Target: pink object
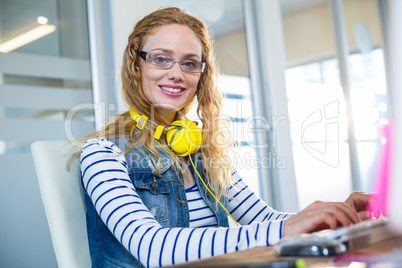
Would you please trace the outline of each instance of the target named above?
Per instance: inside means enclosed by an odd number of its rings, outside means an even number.
[[[381,126],[381,131],[382,151],[376,181],[374,192],[376,196],[370,199],[368,206],[368,210],[377,217],[381,213],[386,216],[387,214],[388,202],[389,185],[389,181],[391,177],[391,172],[392,138],[392,128],[390,121],[389,124]]]

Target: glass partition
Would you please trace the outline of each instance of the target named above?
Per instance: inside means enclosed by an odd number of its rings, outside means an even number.
[[[301,5],[296,9],[289,5],[282,5],[282,15],[287,63],[286,82],[296,177],[300,208],[303,208],[316,200],[343,200],[351,191],[351,185],[349,151],[347,140],[347,119],[345,113],[345,103],[340,81],[336,51],[335,36],[333,28],[329,1],[305,1],[305,5]]]
[[[4,219],[0,233],[0,251],[1,267],[57,267],[53,249],[30,150],[31,143],[37,140],[67,140],[90,134],[94,129],[94,119],[92,105],[92,89],[88,39],[86,0],[0,0],[0,166],[2,173],[0,177],[0,203],[5,205],[0,207],[0,213]]]
[[[381,153],[381,139],[380,130],[381,126],[388,123],[389,111],[389,98],[387,92],[384,58],[384,47],[378,3],[376,0],[361,1],[355,0],[343,0],[344,23],[348,42],[349,52],[347,65],[350,90],[352,115],[349,119],[345,113],[346,105],[341,86],[340,75],[336,52],[336,38],[333,28],[330,1],[307,1],[296,9],[290,6],[282,5],[282,17],[286,47],[287,67],[286,76],[289,111],[291,122],[292,138],[300,205],[301,209],[316,199],[331,200],[343,200],[351,190],[351,165],[358,165],[354,169],[358,170],[361,188],[364,191],[371,191]],[[348,143],[348,124],[351,120],[353,127],[352,132],[356,141],[357,157],[351,161]]]
[[[345,17],[346,31],[349,49],[348,64],[350,75],[350,84],[351,100],[357,146],[358,160],[362,190],[370,192],[375,190],[371,188],[376,177],[378,165],[381,161],[382,146],[381,139],[381,128],[389,123],[390,113],[390,99],[388,93],[386,78],[384,54],[385,52],[378,0],[359,1],[353,0],[343,0],[343,9]]]

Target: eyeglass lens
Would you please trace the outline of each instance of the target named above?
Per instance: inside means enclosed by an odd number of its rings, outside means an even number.
[[[172,57],[163,54],[149,53],[141,51],[140,56],[144,58],[149,64],[162,68],[171,68],[177,61],[183,71],[196,73],[198,72],[202,72],[204,68],[204,63],[197,60],[191,59],[174,60]]]

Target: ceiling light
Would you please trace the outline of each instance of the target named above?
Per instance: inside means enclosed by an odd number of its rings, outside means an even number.
[[[56,26],[52,25],[48,25],[46,24],[37,27],[14,38],[10,40],[0,44],[0,52],[7,53],[18,48],[36,40],[53,32],[56,30]]]
[[[37,22],[42,25],[46,24],[48,23],[48,19],[46,17],[42,16],[38,16],[37,18]]]

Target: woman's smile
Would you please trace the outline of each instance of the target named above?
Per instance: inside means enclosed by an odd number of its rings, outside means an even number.
[[[161,85],[159,86],[162,90],[162,92],[169,96],[174,97],[178,97],[184,94],[185,90],[185,88],[180,86],[174,85]]]

